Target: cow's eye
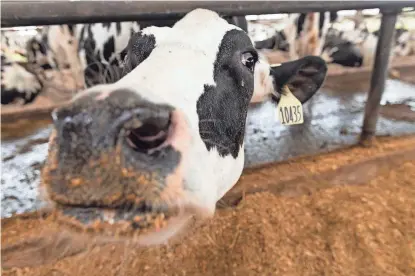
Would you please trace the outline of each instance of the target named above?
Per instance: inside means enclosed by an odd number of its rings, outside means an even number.
[[[253,72],[254,70],[255,64],[257,61],[258,60],[257,55],[251,52],[247,52],[243,53],[241,58],[242,60],[242,64],[247,67],[247,68]]]

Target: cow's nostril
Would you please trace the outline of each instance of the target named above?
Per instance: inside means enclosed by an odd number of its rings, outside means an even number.
[[[133,149],[137,151],[146,153],[161,146],[168,138],[170,122],[170,117],[168,118],[164,118],[150,119],[147,121],[142,123],[142,125],[138,127],[130,129],[126,138],[129,146]]]

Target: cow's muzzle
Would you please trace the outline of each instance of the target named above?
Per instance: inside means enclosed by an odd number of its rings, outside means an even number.
[[[71,104],[54,111],[53,115],[55,128],[50,140],[48,160],[43,172],[43,182],[49,197],[56,205],[57,218],[76,229],[97,231],[111,235],[118,234],[124,235],[133,234],[146,230],[163,228],[170,219],[196,212],[198,208],[187,199],[183,181],[183,170],[190,138],[187,125],[181,113],[168,105],[155,104],[145,100],[137,93],[127,90],[120,90],[109,93],[89,93],[74,100]]]

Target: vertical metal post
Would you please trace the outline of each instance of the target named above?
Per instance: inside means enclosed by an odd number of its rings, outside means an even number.
[[[360,139],[363,143],[371,141],[376,131],[376,124],[377,124],[381,98],[383,94],[388,71],[389,59],[395,33],[395,28],[398,12],[396,11],[382,11],[382,16],[379,36],[377,45],[371,79],[370,88],[365,107],[364,120]]]

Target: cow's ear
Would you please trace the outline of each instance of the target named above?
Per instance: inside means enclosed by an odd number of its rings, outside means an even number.
[[[307,102],[318,90],[322,85],[325,79],[327,71],[327,66],[325,62],[322,58],[315,56],[307,56],[297,60],[283,63],[276,66],[271,66],[270,73],[274,86],[273,100],[279,102],[279,97],[283,87],[287,86],[296,98],[302,103]]]
[[[151,53],[156,46],[156,44],[160,44],[169,34],[171,32],[171,28],[167,27],[160,27],[152,26],[146,28],[139,32],[133,34],[130,39],[127,46],[123,51],[123,77],[130,72],[147,58]]]
[[[133,70],[137,66],[148,57],[154,48],[156,43],[154,35],[146,35],[141,32],[137,32],[132,35],[126,48],[122,52],[121,56],[123,60],[123,76],[127,74]]]

